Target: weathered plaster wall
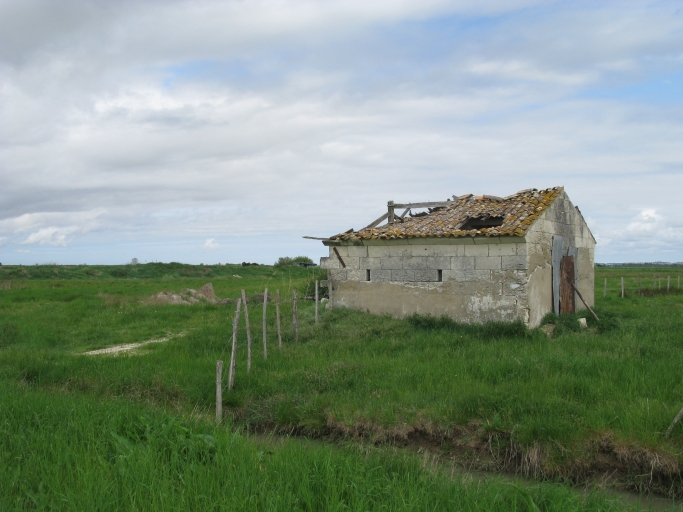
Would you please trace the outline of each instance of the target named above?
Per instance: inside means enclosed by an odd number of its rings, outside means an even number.
[[[332,306],[348,307],[399,317],[415,313],[449,316],[462,322],[482,322],[496,320],[510,321],[519,318],[526,322],[530,321],[527,297],[527,255],[526,244],[522,238],[513,237],[491,238],[482,237],[455,239],[415,239],[383,241],[365,241],[363,245],[335,245],[347,268],[343,268],[330,246],[330,258],[321,258],[321,266],[328,269],[328,273],[334,284]],[[370,282],[365,280],[370,269]],[[441,270],[442,282],[437,280]]]
[[[570,246],[578,248],[578,280],[577,287],[590,306],[594,305],[594,253],[595,241],[582,216],[563,192],[530,228],[526,235],[528,260],[527,264],[529,276],[528,291],[530,314],[529,326],[533,327],[537,326],[545,314],[553,309],[552,292],[552,276],[551,253],[553,236],[558,235],[564,238],[564,255]],[[577,309],[584,309],[584,304],[576,297]]]

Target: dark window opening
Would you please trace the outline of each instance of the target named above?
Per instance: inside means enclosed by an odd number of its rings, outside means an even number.
[[[438,282],[442,282],[443,281],[443,277],[442,272],[444,272],[440,269],[438,270],[437,271],[438,275],[437,276],[437,280]]]
[[[371,280],[370,273],[370,269],[366,269],[366,281],[370,281]]]
[[[497,217],[492,216],[484,218],[470,218],[459,228],[462,230],[468,230],[486,228],[497,227],[502,225],[504,221],[504,217],[497,216]]]

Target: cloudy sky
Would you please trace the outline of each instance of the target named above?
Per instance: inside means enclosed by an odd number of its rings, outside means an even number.
[[[105,1],[0,0],[0,263],[124,263],[132,260],[204,263],[253,261],[270,264],[280,256],[305,254],[317,258],[324,253],[321,243],[302,239],[301,235],[324,236],[365,225],[386,211],[386,202],[441,200],[466,193],[507,195],[521,189],[564,185],[572,201],[580,207],[598,241],[596,261],[683,261],[683,2],[667,1],[402,0]]]

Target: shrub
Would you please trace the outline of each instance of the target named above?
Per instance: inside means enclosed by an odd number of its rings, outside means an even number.
[[[279,267],[283,267],[288,266],[295,265],[299,263],[306,263],[313,264],[312,259],[306,256],[298,256],[293,258],[291,257],[280,257],[274,266]]]

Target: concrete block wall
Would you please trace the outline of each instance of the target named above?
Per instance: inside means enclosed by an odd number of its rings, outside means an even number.
[[[517,239],[503,243],[498,239],[483,239],[477,243],[467,244],[437,245],[433,246],[421,244],[417,247],[398,239],[394,245],[330,246],[330,257],[321,258],[321,267],[329,270],[332,279],[336,281],[367,281],[367,270],[370,270],[370,281],[395,282],[423,282],[427,283],[438,282],[439,270],[442,275],[442,282],[504,279],[508,274],[499,271],[525,271],[527,267],[527,254],[526,243]],[[335,247],[345,265],[344,268],[334,252]]]
[[[344,263],[343,267],[332,246],[328,257],[321,259],[321,267],[326,269],[334,284],[332,306],[343,306],[400,316],[417,312],[437,315],[446,314],[458,320],[467,322],[476,321],[528,319],[528,303],[526,295],[527,273],[527,249],[523,238],[510,238],[433,240],[433,245],[422,239],[416,240],[370,241],[365,245],[337,245],[336,249]]]

